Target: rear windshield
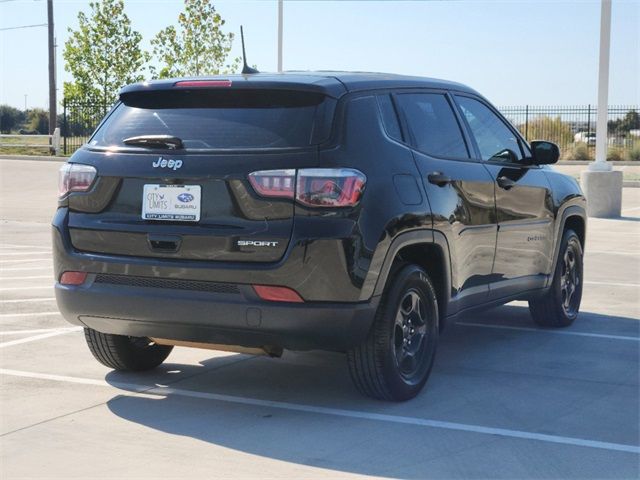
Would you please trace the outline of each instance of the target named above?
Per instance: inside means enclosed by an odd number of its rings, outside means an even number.
[[[92,147],[118,147],[130,149],[131,145],[124,145],[123,140],[132,137],[150,135],[168,135],[180,138],[186,150],[281,148],[299,148],[321,143],[329,136],[335,101],[318,93],[278,90],[239,90],[188,90],[147,92],[127,95],[95,133],[88,144]]]

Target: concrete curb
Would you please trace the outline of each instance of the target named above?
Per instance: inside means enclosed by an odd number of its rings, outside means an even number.
[[[563,161],[558,161],[555,165],[564,166],[568,166],[575,165],[573,166],[582,165],[589,165],[593,161],[573,160],[565,160]],[[619,166],[640,166],[640,162],[632,161],[614,161],[610,162],[614,167]]]

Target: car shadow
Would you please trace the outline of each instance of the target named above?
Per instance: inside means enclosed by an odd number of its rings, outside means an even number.
[[[553,335],[537,338],[526,306],[506,305],[487,312],[467,316],[450,325],[443,335],[434,374],[427,387],[416,399],[401,404],[381,402],[362,397],[351,384],[343,354],[323,352],[285,353],[283,359],[237,355],[209,358],[196,365],[164,364],[153,372],[138,374],[109,373],[105,380],[117,388],[134,391],[127,384],[149,384],[168,389],[167,394],[154,390],[151,395],[118,395],[106,403],[111,412],[123,419],[161,432],[188,437],[243,453],[307,466],[365,475],[408,478],[426,478],[430,471],[420,469],[420,462],[397,461],[397,452],[391,447],[388,452],[372,449],[373,442],[380,445],[389,434],[389,423],[350,419],[273,407],[260,400],[405,416],[429,416],[429,405],[442,395],[456,368],[466,373],[469,369],[495,368],[497,364],[509,364],[519,352],[523,352],[522,364],[526,367],[541,351],[531,351],[536,342],[555,352],[560,344],[549,345],[549,336],[559,342],[580,341],[570,337]],[[635,319],[602,315],[587,312],[582,314],[582,323],[596,327],[605,323],[629,335],[639,335],[640,322]],[[423,447],[425,458],[444,454]],[[437,431],[425,433],[431,441],[440,437]],[[259,399],[258,403],[243,405],[242,399]],[[476,328],[463,324],[486,325],[491,328]],[[576,324],[575,331],[583,331],[586,326]],[[349,448],[341,449],[334,445],[344,445],[349,440]],[[509,327],[503,330],[494,329],[495,325]]]

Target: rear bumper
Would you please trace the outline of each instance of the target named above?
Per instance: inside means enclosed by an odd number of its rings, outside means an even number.
[[[94,283],[92,275],[85,285],[77,287],[56,285],[55,292],[59,308],[66,321],[105,333],[163,338],[177,340],[254,347],[278,347],[295,350],[319,349],[344,351],[356,346],[366,337],[374,316],[376,305],[372,303],[304,303],[300,304],[267,302],[251,298],[251,286],[239,285],[239,293],[215,293]]]
[[[250,267],[194,262],[82,253],[72,247],[66,226],[66,209],[59,209],[53,221],[53,253],[56,281],[63,271],[82,271],[91,273],[83,286],[56,285],[55,291],[59,309],[67,321],[105,333],[162,338],[176,340],[256,347],[270,346],[296,350],[320,349],[329,350],[346,350],[362,342],[370,329],[380,297],[373,297],[368,301],[355,301],[361,292],[345,276],[333,271],[335,265],[325,256],[317,255],[317,263],[303,262],[298,253],[292,254],[285,263],[274,266],[254,265]],[[312,294],[303,295],[305,304],[262,301],[249,284],[291,286],[302,294],[312,289],[316,297],[332,301],[317,301]],[[112,280],[105,282],[96,281],[97,274]],[[123,278],[123,282],[113,281],[115,277]],[[144,281],[129,282],[133,277]]]

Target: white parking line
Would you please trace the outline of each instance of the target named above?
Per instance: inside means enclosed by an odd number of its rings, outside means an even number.
[[[17,291],[29,290],[33,290],[54,289],[53,285],[47,285],[45,286],[39,286],[17,287],[0,287],[0,291]]]
[[[34,298],[20,299],[16,299],[0,300],[0,303],[4,304],[11,303],[31,303],[36,302],[55,301],[55,297],[44,297],[40,298]]]
[[[640,454],[640,446],[607,442],[602,441],[516,430],[419,418],[318,406],[227,395],[148,385],[142,385],[83,378],[21,371],[8,369],[0,369],[0,374],[9,376],[106,387],[153,395],[167,396],[171,395],[237,404],[263,407],[316,414],[418,426],[521,439],[599,449]]]
[[[35,276],[29,276],[7,277],[1,277],[0,275],[0,281],[16,281],[21,280],[42,279],[53,279],[52,275],[37,275]]]
[[[41,262],[51,262],[51,258],[47,258],[32,258],[28,259],[12,260],[0,260],[0,270],[2,265],[8,264],[25,263],[29,263],[38,261]]]
[[[34,329],[24,330],[13,330],[0,332],[0,336],[22,335],[25,334],[38,334],[52,332],[58,332],[63,333],[71,331],[77,331],[79,327],[63,327],[61,328]]]
[[[455,322],[455,325],[474,327],[520,331],[535,332],[539,333],[561,335],[577,336],[629,341],[640,342],[640,337],[613,335],[592,333],[584,332],[551,330],[525,327],[520,327],[491,324],[483,324],[467,322]]]
[[[607,254],[625,256],[630,256],[640,258],[640,253],[632,252],[615,251],[613,250],[609,251],[591,250],[587,249],[585,253],[587,254],[591,253],[596,254]]]
[[[60,329],[54,332],[46,333],[34,336],[28,337],[6,342],[0,343],[0,348],[4,348],[20,344],[22,344],[40,340],[64,334],[82,330],[82,327],[72,327],[64,330]]]
[[[13,252],[1,251],[0,249],[0,257],[11,256],[36,255],[49,254],[52,252],[48,251],[25,252]]]
[[[586,284],[596,285],[609,286],[629,287],[633,287],[635,288],[640,287],[640,284],[634,283],[622,283],[608,282],[588,281],[583,282]]]
[[[45,316],[60,315],[60,312],[56,311],[49,311],[47,312],[40,312],[18,313],[14,313],[0,314],[0,318],[11,318],[15,317],[17,318],[21,317],[40,316]]]
[[[41,270],[50,270],[52,269],[52,265],[49,265],[45,266],[31,266],[27,267],[9,268],[5,268],[1,266],[0,267],[0,272],[13,271],[20,271]]]

